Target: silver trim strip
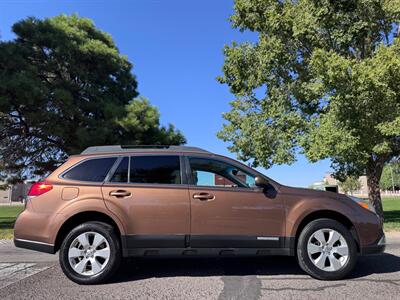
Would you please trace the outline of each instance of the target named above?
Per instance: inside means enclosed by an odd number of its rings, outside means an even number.
[[[37,244],[47,245],[50,246],[54,246],[54,244],[51,244],[37,241],[22,239],[15,239],[16,241],[27,242]]]
[[[257,237],[257,240],[262,240],[275,241],[279,241],[279,237]]]

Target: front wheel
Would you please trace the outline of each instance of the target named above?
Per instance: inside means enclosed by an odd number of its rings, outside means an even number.
[[[300,267],[306,272],[315,278],[323,280],[333,280],[342,279],[350,273],[356,264],[357,258],[357,248],[354,239],[349,230],[337,221],[329,219],[319,219],[311,222],[305,226],[299,237],[297,247],[297,256]]]
[[[121,258],[121,253],[119,240],[114,231],[112,226],[101,222],[87,222],[76,227],[67,235],[62,244],[60,249],[59,258],[61,267],[65,275],[74,282],[81,284],[96,284],[104,282],[112,276],[119,266]]]

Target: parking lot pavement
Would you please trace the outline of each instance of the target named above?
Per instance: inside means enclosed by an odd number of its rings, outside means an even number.
[[[21,280],[28,277],[38,273],[47,269],[50,267],[48,264],[38,263],[0,263],[0,289],[5,288],[5,287]]]
[[[14,272],[8,270],[9,277],[17,276],[16,280],[10,281],[0,289],[0,299],[55,299],[59,298],[68,299],[80,298],[99,299],[257,299],[347,299],[351,298],[368,299],[384,298],[389,299],[400,299],[400,239],[388,239],[389,245],[385,254],[376,256],[360,257],[355,270],[350,278],[339,281],[319,281],[311,278],[303,273],[299,268],[294,258],[283,257],[207,259],[203,258],[135,260],[125,262],[112,282],[104,285],[86,286],[80,286],[68,280],[62,273],[58,265],[53,259],[57,256],[44,255],[48,258],[46,263],[42,256],[42,262],[31,265],[22,265],[22,261],[13,267],[20,268]],[[16,275],[23,270],[33,269],[32,274]],[[0,279],[3,270],[0,264]],[[0,246],[0,258],[2,253]]]
[[[51,262],[55,262],[59,259],[57,255],[52,255],[48,254],[15,247],[12,240],[0,240],[0,263],[21,263],[32,262],[37,263],[42,262],[46,263]]]

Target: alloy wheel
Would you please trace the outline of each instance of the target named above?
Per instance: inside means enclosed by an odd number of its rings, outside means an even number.
[[[71,244],[68,251],[68,258],[70,265],[74,271],[81,275],[88,276],[92,276],[97,274],[101,272],[106,266],[109,261],[111,253],[109,244],[105,237],[99,233],[95,232],[84,232],[75,238]]]
[[[307,246],[307,250],[308,256],[314,265],[321,270],[331,272],[337,271],[343,268],[346,264],[349,258],[349,248],[347,243],[343,236],[337,231],[332,229],[327,228],[323,228],[318,230],[311,235],[308,241]]]

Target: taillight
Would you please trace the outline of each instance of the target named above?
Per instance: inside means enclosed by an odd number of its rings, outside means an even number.
[[[42,182],[36,182],[38,183],[34,183],[31,187],[28,194],[29,197],[42,195],[43,194],[53,189],[53,187],[50,183]]]

